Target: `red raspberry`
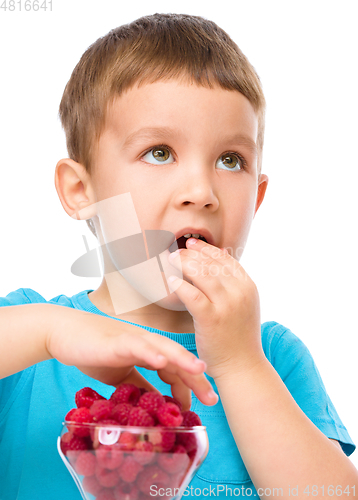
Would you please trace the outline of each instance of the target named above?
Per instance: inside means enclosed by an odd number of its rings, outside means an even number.
[[[105,419],[107,419],[110,415],[115,405],[114,405],[113,401],[111,401],[103,399],[104,400],[98,400],[93,403],[89,410],[93,418],[93,421],[99,421]]]
[[[96,500],[116,500],[113,492],[112,489],[110,489],[104,488],[106,489],[102,489],[98,495],[97,494]]]
[[[140,407],[133,407],[131,411],[130,412],[128,420],[128,425],[135,426],[139,426],[150,427],[154,425],[154,420],[151,416],[147,411]]]
[[[112,470],[117,469],[122,463],[124,459],[124,452],[120,450],[120,448],[118,444],[113,445],[109,446],[110,445],[104,445],[100,444],[96,451],[97,462],[101,467]]]
[[[86,450],[88,449],[88,445],[87,441],[76,435],[75,435],[71,432],[66,432],[66,433],[62,435],[60,444],[63,454],[66,455],[66,454],[69,450],[73,450],[77,451],[82,450]]]
[[[116,420],[112,419],[104,419],[100,421],[99,424],[100,427],[111,426],[118,426],[118,422]]]
[[[83,450],[68,450],[66,454],[66,456],[72,467],[74,467],[77,460],[77,458],[79,455]]]
[[[78,424],[78,426],[74,425],[69,425],[67,426],[72,432],[78,436],[83,437],[90,435],[90,426],[84,426],[80,425],[93,422],[93,419],[89,409],[85,407],[75,409],[75,410],[71,415],[71,422]]]
[[[76,472],[80,475],[87,476],[92,476],[95,474],[96,466],[96,458],[93,451],[81,451],[78,456],[74,468]]]
[[[135,460],[142,465],[146,465],[154,462],[156,453],[154,451],[154,447],[152,443],[148,441],[138,441],[135,446],[135,448],[133,452],[132,450],[132,455]]]
[[[82,485],[85,491],[95,496],[99,495],[98,494],[103,488],[100,484],[95,476],[87,476],[83,478],[83,480]]]
[[[153,494],[147,495],[142,492],[139,492],[138,500],[152,500],[153,498]]]
[[[163,396],[166,402],[170,402],[176,404],[177,404],[177,405],[182,412],[182,405],[179,401],[174,398],[170,396],[164,395],[166,396]]]
[[[163,430],[162,435],[161,447],[163,452],[167,452],[171,450],[172,449],[175,442],[176,436],[175,432],[167,431]]]
[[[117,486],[113,489],[115,500],[137,500],[139,495],[139,491],[137,487],[134,482],[130,483],[123,482]]]
[[[137,406],[142,408],[148,412],[152,417],[154,417],[158,408],[164,404],[165,404],[165,400],[163,396],[160,394],[153,391],[148,391],[141,396],[138,402]]]
[[[117,421],[118,424],[123,425],[128,425],[128,419],[130,411],[134,407],[130,404],[126,403],[119,403],[114,407],[110,416],[112,418]]]
[[[167,427],[173,427],[180,426],[183,420],[183,418],[179,408],[176,404],[172,403],[166,403],[161,406],[157,409],[156,415],[158,419],[161,424]]]
[[[197,449],[197,441],[195,435],[191,433],[184,433],[184,432],[178,434],[176,440],[176,444],[180,444],[185,447],[186,450],[189,457],[189,458],[193,458],[195,456]]]
[[[200,418],[195,412],[189,410],[187,411],[182,412],[183,419],[182,426],[186,427],[201,426],[202,424]]]
[[[119,471],[119,475],[122,480],[129,483],[134,482],[137,477],[138,473],[142,471],[143,470],[143,466],[136,461],[131,455],[127,455],[129,456],[126,456],[121,467]]]
[[[101,485],[107,488],[110,488],[116,485],[119,481],[118,474],[117,476],[117,471],[110,470],[102,467],[98,464],[97,463],[96,472],[96,476],[98,480]]]
[[[183,471],[183,470],[179,472],[174,474],[171,474],[171,485],[170,485],[172,489],[174,488],[178,488],[180,487],[182,482],[186,475],[186,471]]]
[[[129,451],[133,450],[137,441],[138,440],[136,435],[126,431],[121,433],[119,437],[118,442],[120,445],[120,449],[125,451]]]
[[[156,465],[150,465],[142,472],[138,478],[137,485],[141,492],[149,496],[152,490],[149,488],[153,485],[157,486],[157,490],[160,488],[165,488],[170,483],[170,478],[168,474],[161,469]]]
[[[124,384],[119,385],[112,395],[111,394],[110,400],[114,402],[116,405],[120,403],[128,403],[134,406],[136,405],[141,395],[140,389],[133,384]]]
[[[78,408],[83,407],[85,407],[90,408],[93,403],[95,400],[104,399],[103,396],[102,396],[92,389],[88,387],[86,387],[76,392],[75,401]]]
[[[173,448],[172,453],[164,453],[158,454],[157,460],[158,464],[163,470],[172,474],[177,473],[180,471],[184,471],[188,466],[190,461],[185,449],[182,445],[178,445]]]
[[[65,418],[66,423],[68,421],[71,421],[72,414],[76,411],[76,408],[71,409],[66,415]]]
[[[147,392],[148,392],[148,390],[144,388],[139,388],[141,393],[141,395],[142,395]]]
[[[154,451],[159,452],[166,452],[171,450],[174,445],[176,437],[175,433],[170,431],[166,431],[164,427],[160,426],[157,426],[157,430],[149,433],[148,438],[149,442],[152,442]]]

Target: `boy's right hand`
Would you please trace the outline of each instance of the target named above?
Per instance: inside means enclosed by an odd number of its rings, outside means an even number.
[[[207,393],[213,388],[204,374],[206,365],[193,354],[176,342],[159,334],[150,332],[143,328],[102,316],[73,309],[63,307],[56,322],[51,322],[51,327],[46,336],[46,347],[49,355],[66,365],[75,366],[84,373],[106,384],[117,386],[122,382],[133,383],[139,387],[144,387],[150,390],[158,390],[143,378],[133,366],[137,366],[157,371],[160,378],[166,383],[170,384],[173,397],[182,403],[184,411],[191,408],[191,389],[203,404],[210,405],[216,404],[218,400],[217,395],[211,396]],[[158,355],[165,356],[159,360]]]

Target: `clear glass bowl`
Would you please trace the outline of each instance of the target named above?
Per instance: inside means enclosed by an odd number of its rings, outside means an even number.
[[[81,493],[84,500],[149,500],[155,497],[179,500],[195,474],[207,456],[209,445],[205,426],[183,427],[140,427],[93,423],[79,424],[64,421],[57,445],[59,454],[71,474]]]

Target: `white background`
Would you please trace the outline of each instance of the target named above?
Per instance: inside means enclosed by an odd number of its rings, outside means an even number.
[[[99,279],[74,277],[70,272],[72,262],[85,252],[82,235],[86,233],[91,249],[96,243],[85,223],[72,220],[62,209],[53,182],[55,165],[60,158],[67,157],[65,138],[57,114],[62,93],[73,69],[82,54],[90,44],[113,28],[147,14],[171,12],[199,15],[214,21],[232,37],[252,63],[260,76],[268,104],[263,169],[270,179],[266,197],[254,221],[248,243],[241,262],[257,285],[260,293],[262,321],[274,320],[288,327],[305,342],[314,357],[332,401],[354,442],[358,444],[357,355],[357,211],[358,63],[357,1],[306,1],[302,2],[243,0],[213,2],[173,1],[53,0],[52,12],[0,12],[1,73],[0,84],[0,139],[1,143],[0,192],[1,224],[0,297],[22,286],[32,288],[48,299],[61,293],[70,295],[99,285]],[[350,457],[358,468],[358,452]]]

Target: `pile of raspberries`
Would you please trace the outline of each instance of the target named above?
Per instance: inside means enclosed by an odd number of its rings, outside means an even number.
[[[95,496],[96,500],[150,500],[159,488],[169,488],[169,492],[179,487],[196,455],[197,445],[195,433],[181,433],[170,429],[174,427],[185,428],[202,425],[199,415],[191,411],[181,411],[181,403],[169,396],[164,396],[156,392],[137,387],[132,384],[120,384],[108,400],[89,387],[85,387],[77,392],[75,398],[76,406],[67,413],[65,420],[68,431],[61,436],[61,450],[77,473],[83,477],[82,485],[85,491]],[[136,433],[122,431],[114,444],[104,444],[99,441],[99,430],[107,425],[109,426],[108,434],[112,433],[110,426],[119,426],[154,427],[155,429]]]

